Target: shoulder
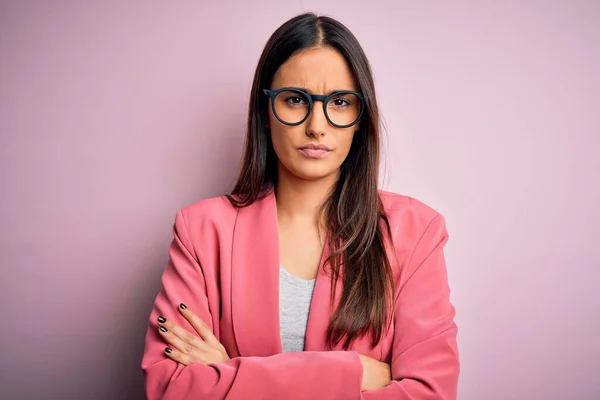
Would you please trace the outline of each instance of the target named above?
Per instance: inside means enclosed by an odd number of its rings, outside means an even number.
[[[424,265],[425,260],[436,256],[436,250],[443,249],[448,240],[445,219],[438,211],[418,200],[409,196],[388,192],[380,192],[380,197],[389,222],[392,236],[393,247],[398,263],[398,269],[394,272],[401,274],[395,278],[399,281],[398,287],[402,287],[413,274],[419,266]],[[437,269],[441,273],[445,273],[441,269]]]
[[[179,210],[176,217],[182,219],[187,229],[192,230],[198,227],[205,227],[209,225],[213,226],[218,225],[233,225],[237,214],[237,209],[231,203],[227,196],[223,196],[213,197],[202,199],[187,205]]]
[[[416,223],[428,223],[437,218],[443,217],[438,211],[426,204],[412,197],[406,195],[380,190],[379,192],[383,207],[388,217],[392,220],[410,220]]]
[[[445,218],[438,211],[426,204],[412,197],[396,193],[384,191],[380,191],[380,196],[383,206],[385,212],[389,221],[391,230],[394,237],[394,242],[401,241],[404,245],[415,246],[426,233],[433,233],[438,235],[447,236],[445,224]]]

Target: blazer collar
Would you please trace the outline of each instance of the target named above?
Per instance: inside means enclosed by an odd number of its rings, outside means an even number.
[[[274,191],[271,191],[267,196],[251,205],[239,210],[234,230],[231,262],[232,284],[232,322],[240,356],[267,356],[282,353],[280,333],[279,306],[279,273],[280,263],[277,209]],[[331,314],[330,291],[331,280],[324,270],[323,263],[329,253],[329,247],[326,242],[322,255],[311,302],[305,341],[305,350],[326,350],[325,345],[326,332]],[[341,292],[341,280],[335,295],[337,301]]]

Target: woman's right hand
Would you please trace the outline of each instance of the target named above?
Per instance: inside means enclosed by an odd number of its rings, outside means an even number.
[[[391,369],[389,364],[381,362],[370,357],[359,354],[359,357],[363,367],[363,376],[361,388],[362,391],[374,390],[382,388],[388,385],[391,381]]]

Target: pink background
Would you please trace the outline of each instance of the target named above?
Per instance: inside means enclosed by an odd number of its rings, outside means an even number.
[[[462,363],[459,398],[467,400],[550,399],[600,399],[597,373],[600,360],[600,214],[600,1],[291,1],[287,2],[115,1],[0,1],[0,263],[2,270],[0,285],[1,330],[0,397],[4,399],[84,398],[133,399],[143,398],[140,362],[147,319],[166,260],[175,211],[194,200],[227,192],[232,187],[241,152],[247,102],[253,70],[266,39],[279,24],[299,12],[313,10],[339,18],[356,33],[372,62],[388,133],[383,187],[411,195],[438,209],[447,217],[451,240],[447,248],[448,267],[457,315]]]

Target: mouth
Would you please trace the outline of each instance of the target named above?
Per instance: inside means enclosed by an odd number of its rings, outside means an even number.
[[[298,149],[305,157],[315,159],[323,158],[331,152],[331,149],[326,146],[322,145],[314,145],[310,144],[312,145],[308,145],[298,148]]]

